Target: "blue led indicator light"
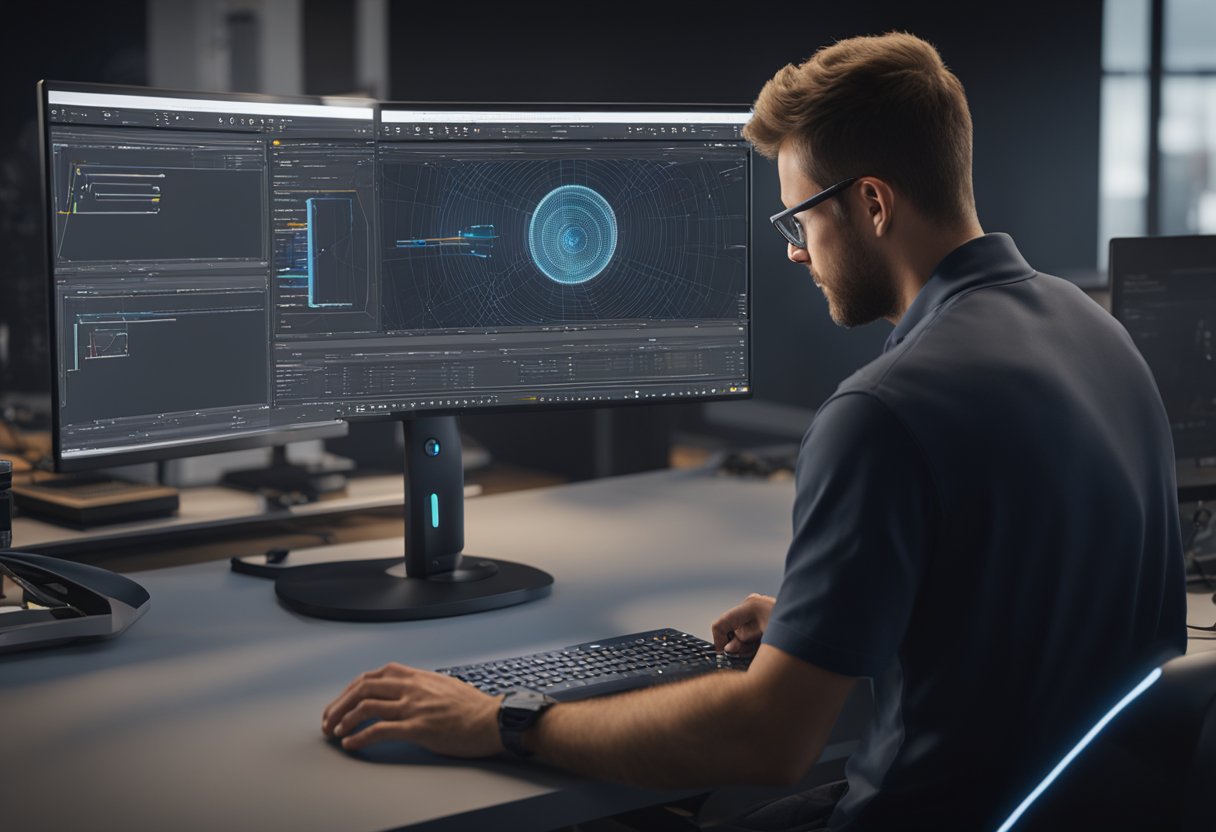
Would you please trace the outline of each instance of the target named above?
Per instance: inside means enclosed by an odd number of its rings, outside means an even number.
[[[439,528],[439,499],[437,493],[431,493],[430,497],[431,507],[431,520],[433,528]]]

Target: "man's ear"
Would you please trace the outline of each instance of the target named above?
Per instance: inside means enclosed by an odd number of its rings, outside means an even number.
[[[864,213],[874,231],[875,237],[882,237],[891,233],[891,228],[896,201],[893,189],[885,182],[876,178],[868,177],[861,180],[857,189],[858,197],[861,202]]]

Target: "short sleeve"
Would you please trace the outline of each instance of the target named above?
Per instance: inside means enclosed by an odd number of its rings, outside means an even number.
[[[895,658],[901,644],[931,549],[938,512],[932,477],[921,449],[888,406],[867,392],[846,392],[833,397],[821,408],[803,440],[797,466],[792,538],[778,600],[762,641],[824,669],[847,676],[875,677]]]

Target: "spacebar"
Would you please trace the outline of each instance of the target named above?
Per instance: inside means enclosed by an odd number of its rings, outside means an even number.
[[[604,679],[570,680],[542,688],[542,692],[560,701],[571,701],[616,693],[689,678],[713,671],[713,667],[699,668],[692,668],[685,666],[673,666],[663,669],[663,673],[645,672],[617,675]]]

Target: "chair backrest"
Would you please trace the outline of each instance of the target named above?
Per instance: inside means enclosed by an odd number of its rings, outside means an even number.
[[[1192,832],[1216,830],[1216,651],[1186,655],[1169,660],[1112,699],[1111,707],[1095,725],[1086,727],[1078,742],[999,828],[1013,832],[1060,829],[1147,829]]]

